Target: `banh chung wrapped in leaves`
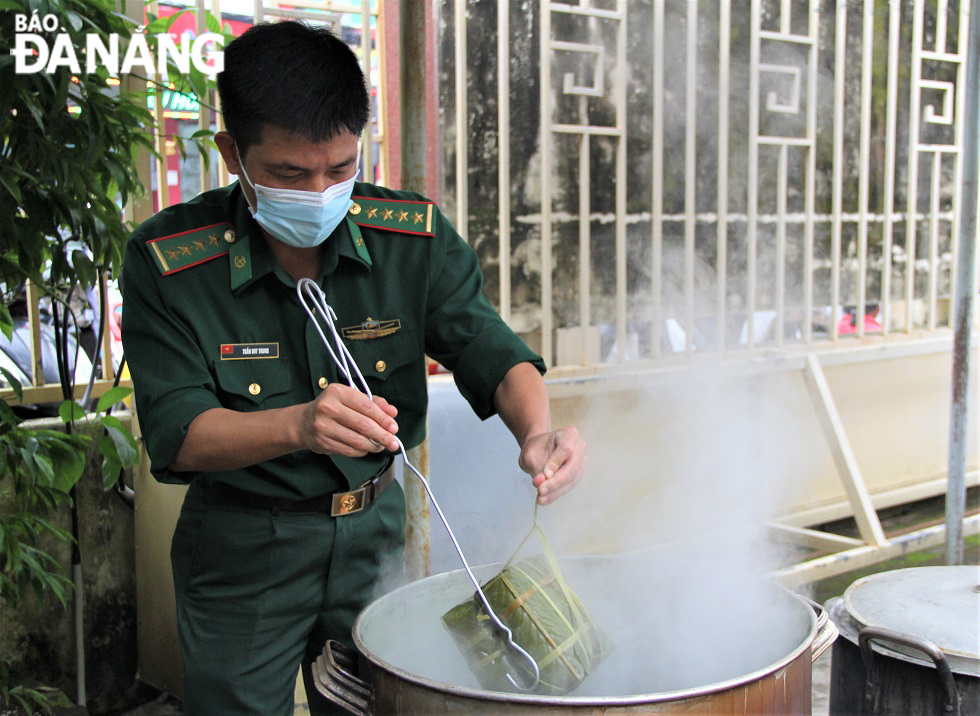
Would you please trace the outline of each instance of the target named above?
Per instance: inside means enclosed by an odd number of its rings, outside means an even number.
[[[540,669],[540,682],[532,692],[547,695],[562,695],[576,688],[611,650],[610,642],[566,583],[555,560],[549,555],[540,555],[509,564],[482,588],[493,611],[512,632],[514,641],[532,655]],[[442,620],[482,687],[489,690],[516,691],[506,677],[510,667],[504,657],[502,635],[486,612],[478,596],[458,605],[443,615]]]

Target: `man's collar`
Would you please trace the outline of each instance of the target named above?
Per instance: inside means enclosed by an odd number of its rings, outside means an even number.
[[[229,250],[230,287],[232,291],[237,293],[274,269],[274,259],[257,223],[251,215],[247,201],[239,184],[231,192],[232,209],[235,228],[235,240]]]
[[[237,186],[232,192],[231,199],[234,204],[235,241],[229,249],[230,283],[231,290],[236,293],[246,288],[260,278],[273,271],[285,279],[283,271],[276,271],[277,263],[259,226],[252,216],[241,188]],[[372,262],[359,227],[347,215],[338,227],[325,242],[318,282],[336,270],[339,257],[350,259],[370,269]]]

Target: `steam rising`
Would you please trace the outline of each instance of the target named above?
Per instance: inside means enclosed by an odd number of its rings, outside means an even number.
[[[779,551],[766,541],[766,524],[808,483],[822,456],[805,438],[812,434],[806,396],[798,373],[778,374],[704,364],[598,394],[579,400],[567,422],[577,424],[589,443],[589,463],[579,487],[539,513],[540,522],[556,553],[564,556],[565,577],[615,645],[615,652],[569,697],[612,697],[701,688],[771,667],[805,644],[812,623],[808,607],[760,576],[779,562]],[[479,688],[439,621],[444,612],[472,594],[472,588],[459,572],[422,580],[363,622],[364,646],[394,666],[435,681]],[[455,521],[462,541],[478,539],[485,553],[505,560],[529,524],[529,514],[518,511],[525,524],[469,498],[466,522]],[[433,541],[439,540],[442,528],[433,515]],[[481,569],[485,579],[497,572],[500,564]],[[469,490],[469,483],[456,481],[454,492]],[[491,489],[502,491],[511,483],[497,481]],[[540,551],[532,539],[524,555]],[[448,494],[449,483],[441,482],[441,494]]]

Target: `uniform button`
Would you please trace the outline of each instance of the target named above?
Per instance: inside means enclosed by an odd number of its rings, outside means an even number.
[[[248,388],[249,392],[253,395],[258,395],[261,391],[261,386],[257,383],[253,383]]]
[[[235,232],[232,230],[225,230],[223,237],[226,243],[233,243],[235,240]]]
[[[318,385],[320,389],[325,389],[328,385],[328,381],[325,377],[321,377],[318,382]]]
[[[357,202],[353,202],[349,209],[349,213],[355,216],[361,213],[361,207]]]
[[[386,369],[386,365],[385,361],[381,360],[378,360],[375,366],[377,372],[381,373],[385,371]]]

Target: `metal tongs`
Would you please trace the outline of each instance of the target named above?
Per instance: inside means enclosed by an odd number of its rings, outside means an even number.
[[[462,563],[467,575],[474,586],[485,611],[500,633],[504,649],[501,655],[510,668],[506,675],[507,680],[518,690],[531,692],[540,682],[540,671],[535,659],[514,640],[512,632],[494,612],[467,561],[454,534],[427,481],[416,467],[409,461],[406,450],[400,439],[396,435],[395,440],[398,444],[405,466],[410,469],[421,482],[430,500],[445,528]],[[339,370],[351,387],[362,391],[372,400],[373,395],[355,361],[343,342],[334,322],[338,317],[326,301],[325,294],[313,280],[305,278],[298,281],[296,289],[299,301],[307,313]],[[519,671],[525,683],[519,683],[511,674],[511,670]],[[331,334],[333,346],[321,327],[322,320]],[[317,320],[317,312],[321,318]]]

